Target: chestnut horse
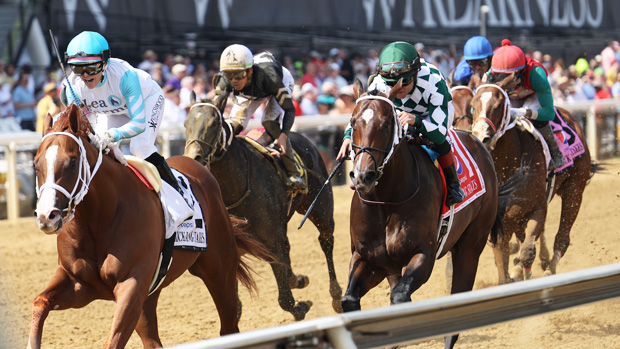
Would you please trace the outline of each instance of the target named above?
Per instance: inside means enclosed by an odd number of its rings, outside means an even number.
[[[527,167],[527,178],[518,189],[517,197],[521,198],[508,207],[502,225],[505,232],[498,238],[498,244],[494,247],[495,259],[499,275],[499,283],[531,278],[531,268],[536,256],[535,241],[542,236],[546,219],[548,202],[554,193],[562,198],[560,225],[554,241],[554,257],[549,261],[549,252],[543,244],[542,238],[540,255],[541,265],[546,275],[555,274],[560,258],[565,255],[570,242],[570,231],[580,209],[583,191],[589,179],[591,168],[590,157],[582,130],[578,123],[574,121],[566,110],[556,108],[566,122],[575,130],[585,148],[584,155],[574,160],[573,166],[556,175],[551,195],[546,192],[548,173],[542,143],[510,117],[510,103],[505,90],[508,84],[514,83],[511,75],[496,84],[487,84],[479,86],[472,101],[473,113],[473,134],[489,148],[493,157],[499,183],[503,183],[522,167]],[[515,268],[509,273],[509,241],[514,233],[521,245]]]
[[[495,241],[503,205],[510,192],[498,187],[492,158],[483,145],[469,133],[457,131],[460,139],[476,161],[487,191],[455,214],[450,232],[443,247],[437,242],[443,204],[443,184],[441,174],[425,150],[402,137],[400,125],[392,102],[401,86],[399,82],[387,95],[374,91],[370,94],[364,92],[362,84],[357,80],[354,85],[357,104],[352,114],[352,151],[354,155],[354,169],[350,174],[356,191],[353,195],[350,212],[350,228],[352,255],[350,262],[348,287],[342,301],[344,311],[361,310],[360,299],[371,289],[387,278],[391,290],[390,297],[391,304],[408,302],[412,293],[429,280],[436,259],[451,252],[453,271],[451,294],[472,290],[480,256],[488,239]],[[446,347],[452,347],[459,335],[446,337]]]
[[[224,200],[232,214],[247,219],[247,230],[267,247],[278,262],[271,265],[278,287],[279,294],[278,301],[281,308],[291,313],[296,320],[303,320],[312,305],[311,301],[296,301],[292,293],[291,288],[305,288],[309,282],[308,276],[294,273],[291,266],[289,241],[287,235],[287,223],[295,212],[305,214],[320,190],[328,174],[319,152],[309,139],[295,132],[290,133],[291,144],[302,160],[307,173],[308,193],[291,196],[278,174],[273,162],[247,141],[232,135],[222,115],[227,101],[228,93],[222,93],[213,104],[206,101],[196,104],[195,95],[191,96],[191,107],[185,122],[186,132],[185,156],[191,157],[209,168],[219,183]],[[326,259],[333,309],[337,312],[342,312],[340,304],[342,290],[337,280],[333,260],[334,233],[335,223],[333,217],[334,204],[331,185],[327,184],[317,201],[315,209],[311,211],[309,218],[319,231],[319,242]]]
[[[58,266],[46,289],[33,300],[32,319],[29,340],[29,348],[40,348],[44,322],[50,311],[84,307],[95,299],[111,300],[116,302],[112,324],[105,348],[124,347],[135,329],[146,348],[162,347],[158,332],[156,310],[158,299],[162,288],[170,284],[187,270],[202,279],[212,296],[220,317],[220,335],[239,332],[238,322],[241,311],[236,282],[238,280],[251,290],[256,288],[250,270],[241,257],[246,252],[261,259],[269,259],[269,255],[261,245],[233,224],[222,199],[218,184],[212,175],[196,161],[182,156],[171,157],[168,162],[188,178],[191,188],[202,208],[207,235],[207,252],[174,249],[172,262],[162,285],[149,296],[150,284],[158,269],[158,259],[164,245],[165,224],[161,201],[155,192],[147,188],[131,170],[94,147],[88,141],[92,128],[77,106],[71,105],[54,123],[50,114],[45,118],[43,138],[34,160],[40,195],[37,204],[35,215],[40,229],[47,234],[57,234]]]
[[[467,86],[462,85],[460,86],[455,86],[451,88],[451,92],[453,100],[452,101],[454,108],[454,115],[453,128],[462,130],[470,131],[472,123],[471,106],[471,101],[474,95],[473,90]]]

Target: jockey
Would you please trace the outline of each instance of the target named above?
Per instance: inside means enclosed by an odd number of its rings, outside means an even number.
[[[451,84],[450,82],[451,87],[460,86],[467,86],[471,79],[473,72],[470,67],[467,61],[464,59],[459,62],[459,63],[451,75]]]
[[[161,121],[164,107],[164,95],[162,90],[149,74],[133,67],[123,60],[110,57],[110,50],[107,40],[98,32],[84,31],[72,39],[67,47],[65,58],[72,71],[61,92],[61,100],[68,106],[76,97],[81,99],[76,104],[85,106],[88,110],[88,118],[96,134],[90,138],[92,144],[104,149],[111,143],[118,142],[123,139],[130,139],[130,153],[151,163],[156,167],[162,179],[182,193],[177,181],[165,159],[158,153],[155,142]]]
[[[214,84],[217,93],[233,88],[233,98],[234,104],[230,113],[230,117],[227,121],[232,127],[235,134],[240,133],[247,125],[252,115],[263,102],[267,101],[262,123],[267,134],[271,138],[267,143],[276,143],[282,148],[281,159],[288,175],[288,186],[297,189],[305,189],[305,183],[295,163],[292,147],[288,136],[295,118],[295,108],[291,99],[294,80],[289,70],[284,67],[268,52],[260,53],[254,56],[246,46],[235,44],[226,48],[221,54],[220,63],[221,78]]]
[[[552,158],[549,170],[561,167],[563,163],[563,156],[558,146],[554,135],[548,122],[555,117],[555,110],[553,98],[546,71],[540,62],[525,56],[523,52],[519,47],[512,45],[508,39],[503,39],[501,47],[497,49],[493,57],[489,82],[498,82],[512,74],[515,85],[506,89],[512,106],[511,113],[513,117],[519,115],[527,117],[542,134],[549,147]]]
[[[491,65],[491,61],[494,53],[491,45],[487,39],[481,36],[474,36],[467,41],[464,47],[464,59],[468,64],[473,73],[477,74],[481,78],[483,78],[485,73],[488,72]]]
[[[399,41],[388,44],[383,49],[379,58],[378,74],[370,77],[368,90],[376,89],[386,94],[398,81],[402,79],[402,87],[396,96],[394,102],[401,124],[410,133],[420,133],[428,138],[435,144],[434,149],[439,155],[438,161],[444,172],[447,185],[447,192],[446,205],[451,206],[464,200],[464,193],[460,186],[460,182],[456,170],[450,143],[446,139],[447,128],[452,124],[454,111],[452,104],[452,97],[444,78],[436,67],[420,58],[418,53],[414,46],[406,42]],[[345,132],[345,137],[337,158],[339,159],[349,154],[351,145],[351,126]]]

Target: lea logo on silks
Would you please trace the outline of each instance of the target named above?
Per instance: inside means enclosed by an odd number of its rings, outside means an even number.
[[[121,104],[121,99],[119,97],[112,95],[110,97],[109,95],[108,101],[111,106],[120,106]]]

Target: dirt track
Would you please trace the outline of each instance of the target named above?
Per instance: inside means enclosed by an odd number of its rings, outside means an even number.
[[[540,316],[515,321],[462,333],[456,348],[610,348],[620,348],[620,300],[615,299]],[[37,294],[43,290],[55,267],[57,259],[54,237],[45,235],[36,228],[34,219],[24,218],[16,224],[0,223],[0,230],[3,242],[0,247],[0,328],[3,332],[0,348],[26,348],[30,323],[30,303]],[[601,162],[603,168],[595,175],[585,191],[584,202],[573,230],[571,246],[559,266],[559,273],[619,262],[620,236],[620,159]],[[219,321],[210,296],[200,280],[186,274],[162,292],[158,308],[160,335],[165,345],[173,345],[215,337],[219,332]],[[51,313],[46,322],[43,337],[43,348],[103,348],[112,318],[114,303],[97,301],[84,308]],[[289,224],[291,255],[295,272],[308,275],[311,284],[303,290],[293,290],[297,300],[311,300],[314,304],[306,319],[333,315],[328,289],[327,268],[317,240],[318,233],[309,221],[302,230],[296,230],[302,216],[296,215]],[[258,274],[259,295],[253,298],[243,289],[239,292],[243,302],[243,314],[240,325],[241,332],[294,322],[292,316],[280,309],[277,303],[277,288],[269,267],[263,263],[252,263]],[[341,286],[346,286],[349,257],[349,204],[352,193],[346,186],[335,187],[336,221],[335,265]],[[445,295],[445,259],[438,261],[430,281],[413,295],[413,301]],[[487,248],[483,254],[474,289],[497,285],[497,272],[493,263],[491,250]],[[389,305],[389,290],[385,281],[362,299],[362,308],[367,309]],[[559,199],[551,203],[546,230],[551,241],[559,222]],[[443,348],[443,340],[420,343],[416,348]],[[127,348],[142,348],[138,335],[133,334]],[[533,276],[541,278],[542,272],[536,263]]]

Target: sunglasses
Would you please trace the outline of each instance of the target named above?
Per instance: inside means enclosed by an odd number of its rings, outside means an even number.
[[[78,65],[73,65],[71,64],[69,65],[74,74],[80,76],[84,74],[91,75],[95,75],[103,71],[103,62],[99,62],[97,63],[90,64],[82,65],[84,64]]]
[[[485,59],[482,59],[478,60],[468,60],[467,62],[470,67],[482,66],[486,64],[486,60]]]
[[[234,72],[224,72],[224,76],[229,80],[239,80],[243,79],[247,76],[248,70],[242,70],[244,71]]]
[[[395,77],[402,74],[410,72],[413,68],[413,64],[403,61],[399,61],[397,62],[393,62],[387,63],[380,65],[378,71],[381,76],[386,76]]]
[[[417,76],[415,75],[411,76],[409,78],[403,79],[402,84],[402,86],[406,86],[412,83],[414,78]],[[386,84],[391,87],[395,86],[398,82],[400,80],[395,80],[397,81],[391,81],[387,82],[386,80]]]

